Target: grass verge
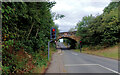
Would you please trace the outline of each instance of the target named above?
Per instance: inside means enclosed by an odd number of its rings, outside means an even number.
[[[88,50],[88,48],[82,48],[82,53],[90,54],[100,56],[106,57],[118,60],[118,45],[115,46],[111,47],[109,47],[104,49],[96,50]],[[77,49],[73,51],[80,52],[80,49]]]
[[[50,48],[50,54],[49,61],[45,64],[47,65],[38,66],[32,70],[32,73],[39,73],[44,74],[46,70],[49,66],[50,62],[52,59],[52,54],[56,52],[56,49],[54,48]]]

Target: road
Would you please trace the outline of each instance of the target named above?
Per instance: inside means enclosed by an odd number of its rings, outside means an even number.
[[[74,52],[73,50],[67,50],[65,46],[64,47],[63,43],[58,43],[59,47],[63,48],[62,51],[61,55],[60,53],[61,59],[59,59],[63,64],[64,73],[94,73],[94,75],[96,75],[100,73],[105,73],[104,75],[119,75],[120,73],[118,71],[118,61],[116,60],[111,59],[97,56],[87,54]],[[100,74],[102,75],[104,74]]]

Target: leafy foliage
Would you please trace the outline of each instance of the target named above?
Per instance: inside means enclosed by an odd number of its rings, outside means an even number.
[[[34,54],[38,55],[40,52],[41,54],[45,53],[44,55],[40,55],[39,57],[40,59],[35,64],[39,65],[38,62],[42,60],[45,60],[44,64],[45,63],[47,63],[46,59],[47,59],[46,57],[44,58],[42,57],[46,56],[48,47],[47,46],[48,42],[50,39],[50,28],[52,27],[56,27],[58,33],[58,27],[54,24],[52,15],[50,9],[54,6],[55,2],[25,2],[27,3],[21,2],[3,2],[2,5],[2,28],[3,26],[2,33],[3,33],[2,36],[3,46],[2,44],[3,56],[3,74],[8,74],[22,72],[22,71],[26,72],[28,72],[24,70],[25,68],[25,66],[28,61],[28,59],[23,59],[23,61],[19,63],[17,63],[18,61],[17,59],[18,57],[16,53],[22,50],[24,51],[23,53],[23,55],[25,51],[26,53],[27,51],[28,55],[33,55],[35,60],[37,60],[38,56],[34,56]],[[7,62],[8,61],[10,62]]]
[[[117,44],[119,42],[120,34],[119,36],[120,32],[120,23],[118,19],[118,2],[111,2],[104,10],[103,14],[96,16],[97,17],[91,16],[93,15],[83,17],[82,21],[78,22],[77,27],[76,25],[77,30],[77,34],[75,35],[80,36],[83,38],[81,40],[83,45],[95,46],[98,45],[106,47],[108,46]]]

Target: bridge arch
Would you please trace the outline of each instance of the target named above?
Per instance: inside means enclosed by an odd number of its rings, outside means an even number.
[[[72,31],[74,32],[62,32],[58,34],[57,40],[61,38],[66,38],[70,40],[72,40],[75,44],[75,46],[73,45],[71,45],[75,47],[78,48],[79,42],[81,37],[80,36],[76,36],[76,31]],[[75,41],[73,41],[73,40],[74,40]]]
[[[68,37],[61,37],[56,40],[58,41],[60,39],[64,39],[64,38],[69,40],[70,48],[71,49],[75,49],[76,47],[77,41],[75,39]]]

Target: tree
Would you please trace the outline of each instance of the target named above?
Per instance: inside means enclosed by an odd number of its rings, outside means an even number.
[[[50,28],[54,26],[55,26],[57,30],[58,27],[56,26],[55,25],[52,18],[51,11],[50,11],[53,6],[54,6],[55,2],[19,2],[14,2],[16,3],[10,2],[3,2],[2,5],[2,34],[3,32],[2,36],[3,40],[2,44],[3,46],[2,50],[3,52],[2,56],[3,60],[3,74],[10,74],[14,72],[15,73],[19,71],[27,70],[27,67],[25,67],[26,63],[29,60],[24,59],[19,63],[18,64],[18,59],[16,58],[17,54],[16,53],[21,50],[26,51],[28,54],[33,55],[34,55],[33,57],[36,62],[36,63],[33,64],[37,64],[44,61],[45,65],[47,63],[46,58],[43,58],[43,56],[39,54],[39,58],[35,55],[38,53],[43,53],[44,57],[47,53],[47,48],[48,42],[50,39]],[[24,62],[24,66],[23,64]]]
[[[76,27],[77,29],[77,35],[82,37],[82,39],[81,39],[83,43],[83,44],[90,45],[94,45],[92,46],[97,45],[108,46],[117,44],[118,42],[119,44],[120,32],[120,23],[118,19],[118,2],[111,2],[104,10],[103,14],[96,16],[97,17],[87,16],[83,17],[82,21],[78,22]]]
[[[75,31],[75,28],[71,28],[70,27],[69,32],[71,32]]]

